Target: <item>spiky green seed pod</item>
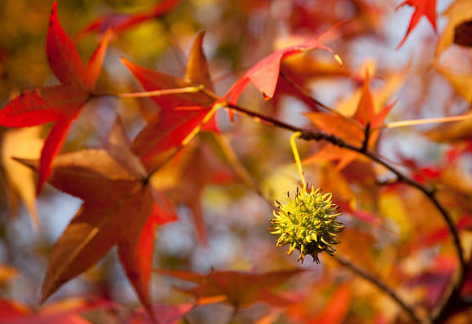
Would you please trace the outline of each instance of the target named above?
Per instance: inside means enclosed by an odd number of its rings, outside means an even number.
[[[314,190],[313,186],[310,192],[303,188],[301,192],[298,190],[293,200],[287,192],[287,203],[284,205],[277,201],[275,203],[276,208],[273,212],[274,218],[270,220],[274,226],[270,229],[272,234],[279,234],[280,236],[277,242],[277,246],[291,245],[287,253],[290,255],[296,250],[300,250],[300,255],[298,261],[303,261],[306,255],[311,255],[316,263],[319,263],[318,254],[324,251],[332,256],[335,251],[332,245],[340,243],[337,236],[344,228],[344,225],[336,220],[341,213],[337,213],[338,206],[332,203],[332,193],[324,194],[320,189]]]

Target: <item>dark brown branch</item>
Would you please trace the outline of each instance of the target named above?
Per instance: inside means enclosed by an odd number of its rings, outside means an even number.
[[[368,147],[368,145],[370,138],[370,122],[368,122],[365,128],[364,133],[364,138],[363,143],[361,149],[363,152],[367,151]]]
[[[410,317],[415,323],[425,323],[425,321],[421,319],[409,305],[398,296],[394,290],[372,274],[365,271],[342,256],[337,255],[332,257],[342,265],[347,268],[348,268],[358,275],[371,283],[395,301]]]

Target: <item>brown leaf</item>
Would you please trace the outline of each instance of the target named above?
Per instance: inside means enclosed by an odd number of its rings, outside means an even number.
[[[49,183],[61,190],[85,200],[83,204],[52,249],[47,272],[42,289],[42,300],[46,299],[62,285],[98,262],[112,246],[117,245],[121,262],[142,303],[152,316],[151,300],[148,286],[152,264],[154,230],[158,224],[162,224],[176,218],[168,205],[163,206],[163,200],[148,183],[144,167],[128,148],[129,141],[118,119],[112,130],[108,146],[110,151],[102,149],[76,151],[58,156],[53,162]],[[38,161],[28,160],[20,161],[37,171]]]
[[[190,83],[198,85],[203,85],[209,90],[213,91],[213,83],[211,79],[208,63],[203,51],[203,40],[206,32],[200,32],[195,39],[190,52],[186,67],[186,72],[184,78]]]
[[[468,47],[472,47],[472,20],[470,20],[460,24],[455,27],[454,38],[454,42],[455,44],[464,46]]]

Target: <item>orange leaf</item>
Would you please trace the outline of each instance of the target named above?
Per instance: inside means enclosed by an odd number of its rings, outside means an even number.
[[[356,109],[352,118],[347,117],[339,113],[327,113],[315,112],[305,113],[312,123],[320,129],[325,132],[336,136],[348,143],[359,147],[360,148],[365,139],[365,127],[369,124],[371,128],[380,127],[383,123],[385,118],[393,107],[395,103],[385,106],[377,113],[375,109],[374,99],[370,87],[370,81],[369,72],[367,71]],[[356,160],[359,154],[353,151],[347,150],[337,146],[329,144],[325,146],[312,156],[304,160],[304,162],[323,161],[337,161],[337,169],[340,170]],[[369,134],[368,148],[374,147],[379,135],[379,131],[374,131]]]
[[[202,48],[205,32],[200,32],[197,36],[192,46],[186,66],[186,71],[184,79],[194,84],[199,85],[204,85],[208,89],[213,91],[213,83],[210,76],[208,63]]]
[[[339,114],[335,114],[314,112],[306,113],[305,112],[305,116],[308,117],[313,124],[326,133],[333,134],[350,143],[356,145],[362,144],[364,132],[361,126],[354,121],[344,116]]]
[[[338,288],[331,298],[327,305],[325,306],[323,311],[314,318],[307,322],[309,323],[320,323],[341,324],[345,319],[349,310],[350,305],[352,297],[352,292],[351,288],[347,285],[343,285]]]
[[[286,306],[291,302],[282,296],[272,293],[273,290],[281,285],[293,276],[302,272],[304,270],[296,269],[294,270],[273,272],[258,274],[245,272],[227,271],[214,271],[207,275],[200,274],[188,271],[164,270],[157,270],[158,273],[167,275],[197,284],[196,288],[184,289],[181,290],[196,297],[201,301],[205,301],[206,299],[224,296],[227,302],[238,307],[248,307],[257,302],[265,302],[277,306]],[[220,297],[217,301],[222,301]]]

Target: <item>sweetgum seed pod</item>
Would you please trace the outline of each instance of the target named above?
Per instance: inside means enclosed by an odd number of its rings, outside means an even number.
[[[275,201],[275,209],[273,212],[274,218],[270,220],[274,226],[270,229],[272,234],[281,234],[277,242],[277,246],[291,245],[287,253],[290,255],[296,250],[300,250],[300,255],[298,260],[303,262],[306,255],[311,255],[316,263],[320,263],[318,255],[323,252],[333,255],[336,250],[331,246],[340,243],[337,234],[344,230],[344,225],[336,219],[342,214],[337,211],[339,207],[332,203],[332,193],[323,194],[320,188],[316,190],[312,187],[310,193],[306,189],[298,190],[293,200],[291,197],[288,191],[286,204],[282,204],[278,201]]]

